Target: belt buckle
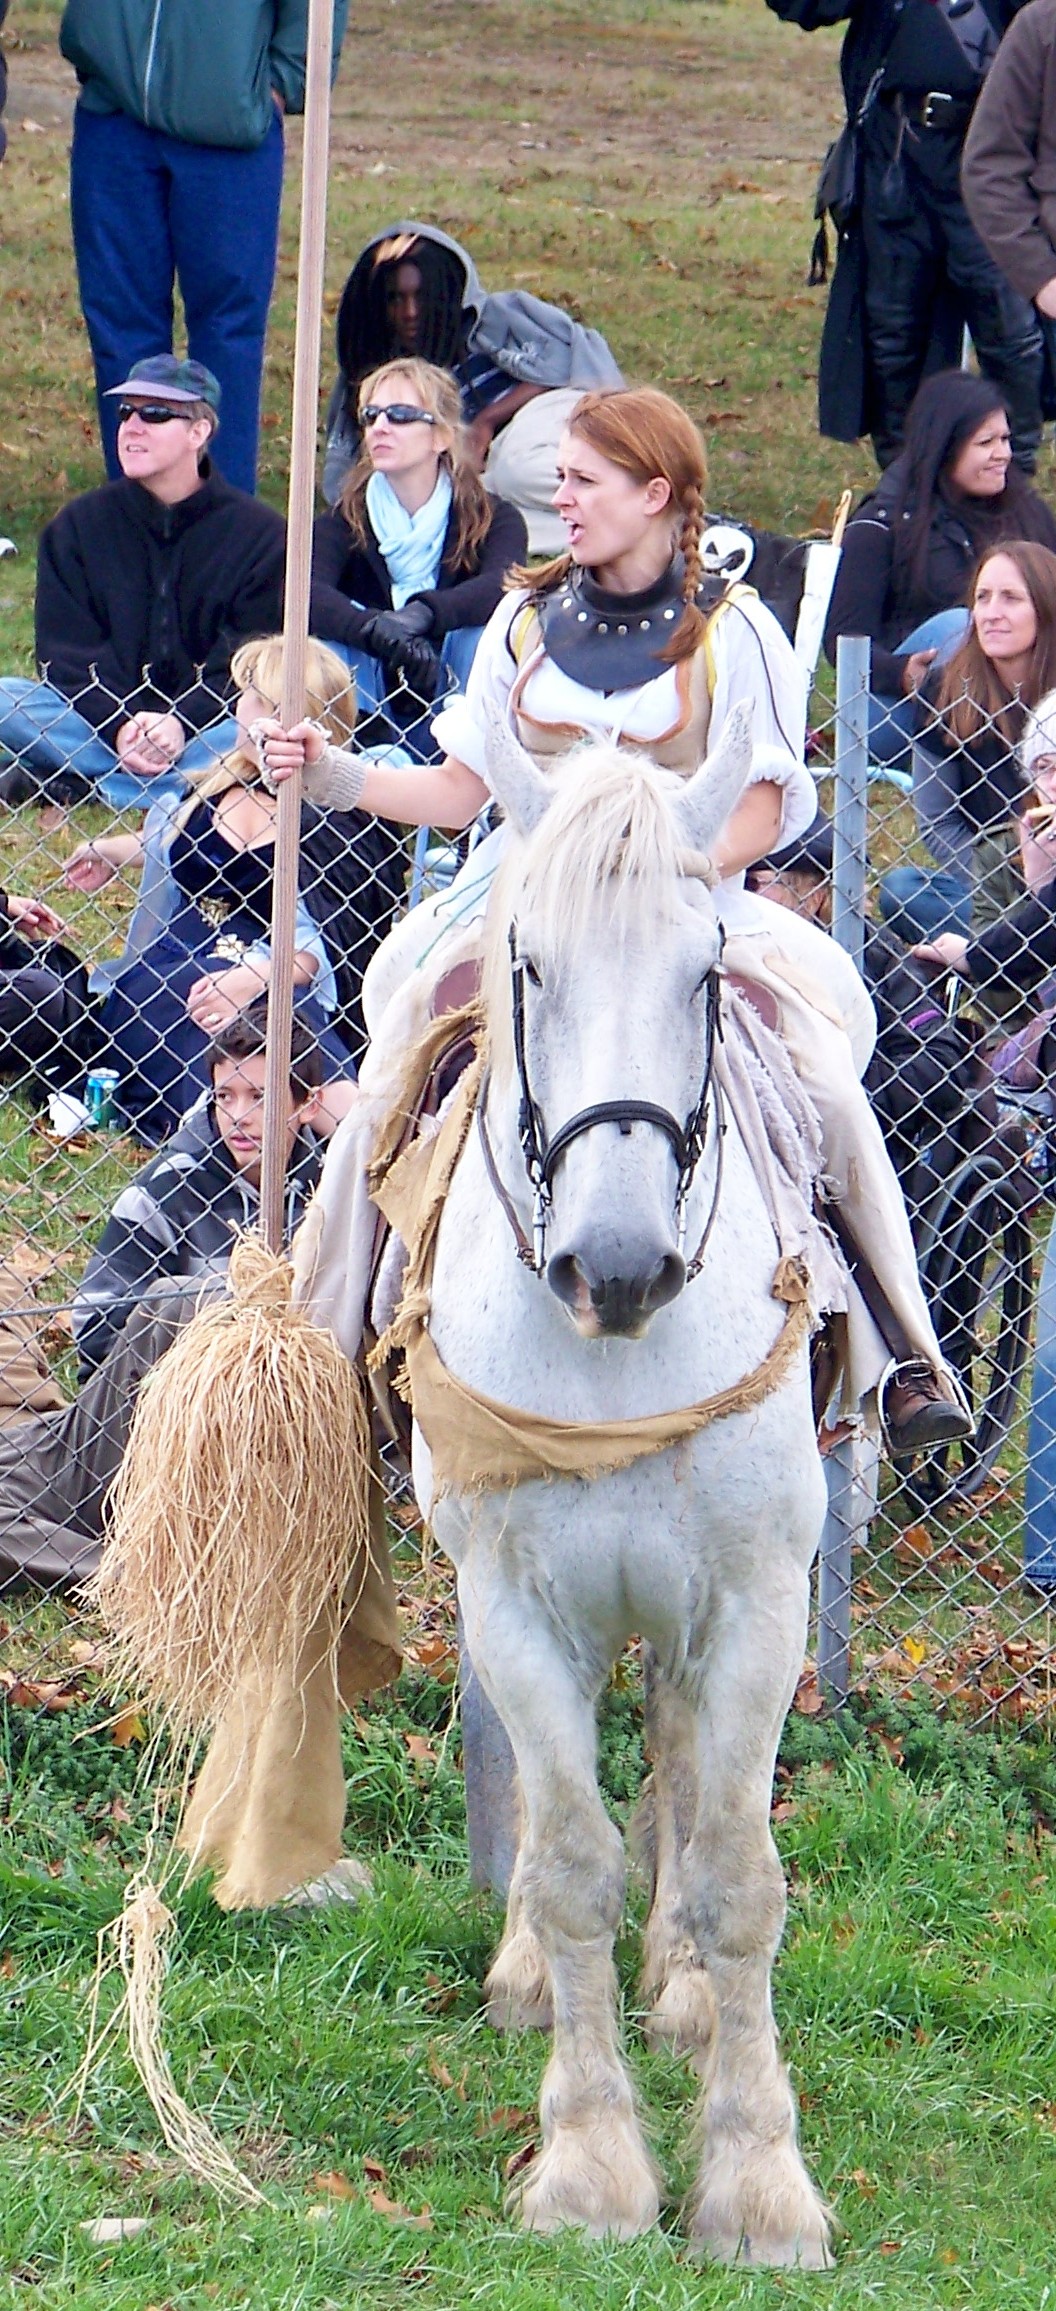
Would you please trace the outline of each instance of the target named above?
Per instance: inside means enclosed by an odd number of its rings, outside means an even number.
[[[941,125],[937,117],[935,108],[951,104],[953,100],[949,92],[933,90],[926,93],[921,102],[920,120],[923,127],[928,128]]]

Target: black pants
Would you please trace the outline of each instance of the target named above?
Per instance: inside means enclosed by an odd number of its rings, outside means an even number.
[[[61,975],[43,965],[0,971],[0,1078],[40,1077],[53,1089],[67,1089],[82,1081],[92,1038],[85,1033],[87,1016],[84,1002]]]
[[[887,466],[900,449],[906,412],[925,372],[937,309],[943,294],[952,295],[971,333],[981,371],[996,384],[1009,410],[1015,459],[1031,472],[1042,433],[1042,338],[1034,308],[1011,288],[990,258],[965,209],[958,181],[963,134],[904,124],[893,107],[876,106],[864,126],[863,231],[866,263],[865,302],[869,360],[878,413],[873,434],[878,464]]]

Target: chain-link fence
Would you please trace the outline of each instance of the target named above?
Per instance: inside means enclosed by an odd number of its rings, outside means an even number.
[[[97,1660],[96,1633],[76,1595],[97,1554],[105,1496],[121,1458],[137,1386],[194,1302],[203,1275],[223,1269],[231,1228],[254,1217],[253,1158],[263,1067],[236,1024],[267,987],[272,798],[229,767],[240,733],[222,696],[176,766],[161,759],[130,808],[114,719],[23,682],[6,685],[0,734],[0,841],[7,924],[0,920],[0,1183],[0,1682],[25,1706],[64,1707]],[[1050,820],[1044,759],[1024,813],[1020,709],[985,710],[932,684],[930,705],[872,698],[867,644],[841,643],[835,699],[824,668],[812,692],[811,762],[834,838],[758,879],[769,898],[815,918],[861,961],[881,1023],[868,1083],[910,1208],[924,1283],[940,1339],[977,1415],[973,1442],[893,1463],[838,1433],[830,1441],[830,1513],[819,1568],[815,1639],[798,1700],[807,1712],[849,1689],[919,1694],[979,1716],[1046,1722],[1052,1705],[1051,1595],[1056,1585],[1056,1281],[1037,1298],[1056,1170],[1047,976],[1056,970],[1056,914],[1042,900]],[[305,1034],[292,1071],[288,1222],[295,1224],[363,1047],[362,973],[389,926],[458,855],[443,838],[410,837],[361,815],[304,809],[296,1001]],[[362,696],[356,743],[401,759],[428,759],[434,706],[403,683]],[[911,952],[935,937],[967,940],[956,960]],[[302,1107],[316,1095],[308,1047],[322,1055],[322,1113]],[[800,577],[799,599],[775,604],[793,632],[809,589]]]

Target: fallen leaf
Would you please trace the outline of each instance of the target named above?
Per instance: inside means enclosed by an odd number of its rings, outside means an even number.
[[[483,2137],[491,2133],[522,2131],[525,2127],[535,2123],[535,2111],[511,2106],[498,2108],[488,2113],[478,2113],[474,2121],[474,2130],[478,2137]]]
[[[436,1764],[436,1755],[426,1738],[419,1734],[404,1732],[403,1738],[409,1757],[416,1763]]]
[[[359,2195],[356,2185],[345,2176],[336,2170],[323,2170],[312,2174],[310,2188],[329,2197],[344,2200],[356,2200]]]
[[[15,1976],[17,1969],[16,1961],[12,1954],[7,1952],[0,1961],[0,1978],[11,1979]]]
[[[111,1730],[112,1745],[124,1749],[134,1743],[145,1741],[147,1732],[145,1722],[137,1709],[132,1705],[118,1713],[113,1722]]]
[[[403,2203],[392,2199],[382,2189],[374,2189],[367,2192],[368,2202],[374,2211],[389,2220],[403,2223],[422,2230],[433,2229],[432,2211],[426,2206],[417,2214],[413,2214]]]
[[[880,2242],[879,2252],[886,2256],[894,2255],[901,2251],[903,2242],[890,2240]]]
[[[798,1713],[810,1716],[819,1714],[824,1706],[824,1700],[818,1686],[816,1672],[812,1667],[804,1670],[800,1677],[795,1693],[793,1706]]]
[[[80,1667],[96,1667],[102,1665],[104,1659],[103,1648],[95,1641],[83,1639],[75,1639],[70,1646],[70,1656],[73,1663]]]
[[[920,1666],[926,1659],[928,1647],[925,1641],[907,1635],[903,1640],[903,1649],[907,1656],[916,1666]]]
[[[511,2154],[504,2164],[503,2171],[504,2179],[509,2182],[526,2169],[537,2157],[538,2143],[533,2139]]]
[[[862,2196],[868,2198],[875,2197],[877,2190],[877,2183],[864,2169],[859,2167],[851,2171],[849,2179],[853,2182]]]
[[[150,2225],[151,2217],[102,2217],[81,2222],[79,2227],[91,2242],[97,2244],[117,2243],[137,2236]]]
[[[363,2172],[368,2181],[380,2184],[384,2184],[387,2178],[386,2169],[380,2160],[368,2157],[363,2160]]]

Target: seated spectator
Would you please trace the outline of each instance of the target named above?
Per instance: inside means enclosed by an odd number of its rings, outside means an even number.
[[[118,452],[123,477],[75,499],[46,526],[39,544],[35,649],[41,678],[0,680],[0,747],[16,759],[0,776],[0,794],[9,802],[49,797],[68,804],[96,793],[115,807],[146,804],[162,793],[178,793],[188,773],[214,764],[232,743],[229,665],[239,641],[278,627],[286,543],[279,513],[227,483],[211,466],[207,449],[219,422],[219,387],[205,367],[163,355],[139,362],[119,388]]]
[[[963,641],[943,665],[934,665],[924,675],[921,694],[926,710],[924,731],[914,750],[914,802],[919,830],[940,871],[935,873],[909,865],[892,870],[880,888],[881,914],[907,945],[944,929],[963,933],[998,916],[1022,890],[1018,820],[1027,796],[1017,751],[1029,713],[1056,683],[1056,555],[1037,543],[1011,542],[983,557],[970,590],[971,624]]]
[[[210,1091],[167,1147],[119,1195],[73,1304],[73,1325],[80,1353],[81,1394],[70,1404],[62,1398],[38,1346],[42,1313],[27,1307],[25,1282],[10,1271],[0,1272],[0,1586],[28,1577],[45,1586],[84,1579],[97,1565],[106,1496],[120,1468],[139,1384],[198,1305],[202,1290],[221,1288],[234,1236],[259,1217],[267,1006],[259,1002],[222,1029],[208,1051]],[[322,1063],[308,1030],[295,1021],[291,1043],[285,1219],[288,1237],[297,1226],[322,1164],[316,1136]]]
[[[319,518],[314,533],[311,629],[354,668],[359,711],[368,715],[386,707],[388,725],[413,755],[425,760],[435,751],[425,736],[423,707],[448,686],[464,689],[482,628],[501,600],[506,571],[524,559],[527,543],[524,520],[514,507],[488,494],[468,457],[457,386],[449,373],[413,357],[373,372],[360,385],[357,409],[362,445],[333,511]]]
[[[100,997],[98,1058],[119,1073],[115,1112],[140,1139],[155,1145],[175,1128],[204,1085],[209,1039],[267,988],[271,969],[270,930],[277,798],[263,783],[250,727],[257,718],[274,713],[281,693],[282,640],[277,638],[244,644],[233,660],[238,744],[222,761],[193,776],[187,798],[167,797],[148,814],[142,833],[91,838],[74,849],[64,870],[70,887],[92,893],[134,868],[142,869],[139,895],[121,958],[94,971],[91,990]],[[296,1009],[324,1049],[327,1079],[352,1074],[352,1045],[363,1041],[358,992],[363,969],[386,929],[402,890],[405,861],[400,837],[356,811],[334,814],[303,805],[294,973]],[[310,712],[336,745],[348,744],[354,723],[354,700],[343,663],[314,642],[308,648],[306,678]]]
[[[841,633],[871,637],[870,751],[875,761],[890,766],[909,763],[911,743],[920,725],[914,698],[938,652],[961,638],[967,619],[965,605],[972,570],[979,557],[1002,540],[1030,539],[1056,551],[1056,517],[1013,462],[1008,414],[993,381],[955,369],[932,374],[919,389],[908,412],[903,447],[874,492],[859,505],[848,524],[825,629],[825,650],[832,662]]]
[[[622,376],[603,337],[524,290],[485,294],[470,255],[438,227],[404,221],[375,236],[359,255],[343,290],[337,323],[338,378],[328,410],[323,492],[333,506],[360,445],[358,414],[361,382],[373,369],[413,354],[455,373],[472,453],[492,492],[519,507],[527,523],[530,552],[551,555],[565,550],[564,528],[553,510],[557,444],[573,405],[583,391],[620,387]]]

